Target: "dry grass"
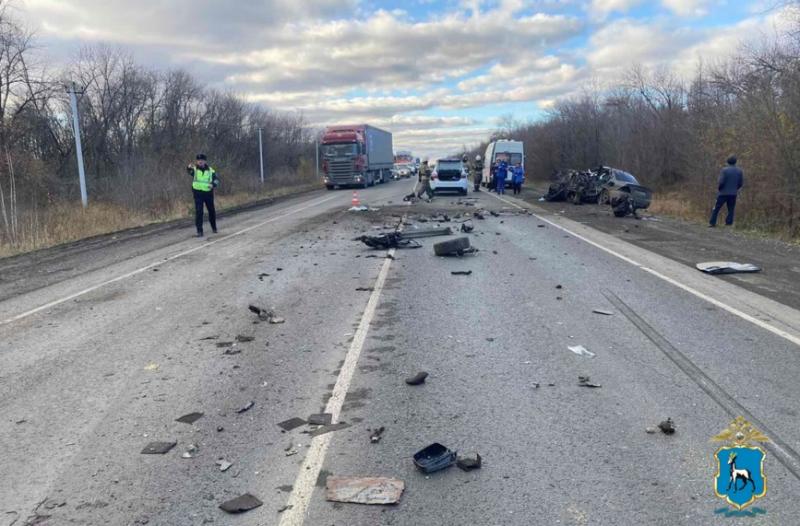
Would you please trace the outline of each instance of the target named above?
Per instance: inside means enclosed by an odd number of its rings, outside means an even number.
[[[691,202],[681,195],[677,193],[668,193],[664,194],[654,194],[650,207],[648,208],[648,212],[656,214],[660,214],[684,220],[695,222],[707,222],[709,210],[704,209],[695,203]]]
[[[100,202],[94,202],[85,210],[81,208],[80,203],[62,203],[54,204],[42,209],[30,211],[20,217],[17,238],[12,244],[0,240],[0,257],[6,257],[94,236],[155,223],[160,223],[182,218],[192,217],[194,207],[190,194],[188,198],[159,204],[158,208],[145,211],[132,210],[124,206]],[[265,199],[280,197],[318,188],[318,182],[291,186],[286,186],[267,191],[257,192],[241,192],[229,195],[220,195],[215,198],[216,209],[220,211]]]

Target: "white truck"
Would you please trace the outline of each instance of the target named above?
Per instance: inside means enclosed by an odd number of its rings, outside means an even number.
[[[512,166],[521,165],[524,171],[525,163],[524,147],[522,141],[504,140],[498,140],[488,144],[484,158],[484,163],[482,183],[486,188],[490,187],[492,180],[491,171],[495,163],[504,160],[507,164],[509,168],[509,173],[506,178],[506,187],[512,184],[511,170]]]

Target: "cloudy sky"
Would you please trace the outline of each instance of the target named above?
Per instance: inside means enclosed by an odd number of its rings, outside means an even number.
[[[183,67],[205,82],[231,90],[276,109],[302,112],[311,124],[320,125],[358,121],[381,126],[394,132],[396,148],[411,149],[422,156],[439,156],[478,142],[494,129],[501,117],[510,115],[519,120],[537,119],[558,99],[579,93],[588,86],[609,85],[634,64],[671,67],[681,74],[691,74],[700,58],[710,64],[734,52],[742,40],[770,38],[783,18],[775,2],[723,0],[404,0],[136,0],[16,0],[16,6],[36,32],[45,52],[57,60],[68,60],[82,44],[98,42],[119,45],[131,51],[140,62],[162,68]]]

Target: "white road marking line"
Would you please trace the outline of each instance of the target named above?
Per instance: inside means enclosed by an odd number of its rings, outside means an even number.
[[[334,195],[313,202],[280,215],[214,240],[208,241],[201,245],[173,255],[166,258],[108,280],[61,298],[0,321],[0,326],[9,324],[32,315],[59,305],[108,285],[121,281],[190,254],[243,234],[270,223],[281,219],[318,205],[338,196]]]
[[[314,491],[333,433],[328,433],[312,439],[311,444],[295,481],[287,503],[288,509],[284,511],[279,526],[302,526],[305,520],[309,503]],[[332,422],[337,423],[347,393],[372,320],[393,259],[387,258],[382,267],[347,354],[331,396],[324,411],[332,414]],[[389,254],[394,256],[396,249],[390,249]]]
[[[781,329],[752,316],[740,310],[677,281],[651,268],[645,266],[635,261],[606,247],[568,229],[534,213],[534,217],[583,241],[637,267],[646,272],[651,274],[716,306],[757,326],[800,346],[800,338]],[[526,208],[492,193],[497,199],[521,210],[527,210]]]

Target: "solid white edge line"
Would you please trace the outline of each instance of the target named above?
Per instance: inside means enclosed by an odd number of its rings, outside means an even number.
[[[755,325],[787,340],[796,345],[800,346],[800,338],[737,309],[675,280],[655,270],[641,264],[600,244],[572,231],[545,218],[533,213],[534,217],[583,241],[637,267],[646,272],[689,293]],[[491,194],[499,200],[522,210],[529,210],[496,194]]]
[[[355,371],[356,366],[365,343],[367,334],[371,323],[393,259],[387,258],[382,267],[349,349],[327,405],[324,411],[332,414],[332,423],[338,422],[343,404]],[[286,505],[288,507],[281,517],[280,526],[302,526],[305,520],[308,507],[332,437],[334,433],[328,433],[311,439],[311,444],[303,462]],[[392,249],[387,253],[394,256],[396,249]]]
[[[270,223],[297,213],[335,198],[336,196],[330,196],[279,215],[238,231],[214,240],[208,241],[204,244],[173,255],[158,261],[87,288],[80,291],[42,305],[0,321],[0,326],[9,324],[32,315],[59,305],[108,285],[118,282],[169,262],[243,234]]]

